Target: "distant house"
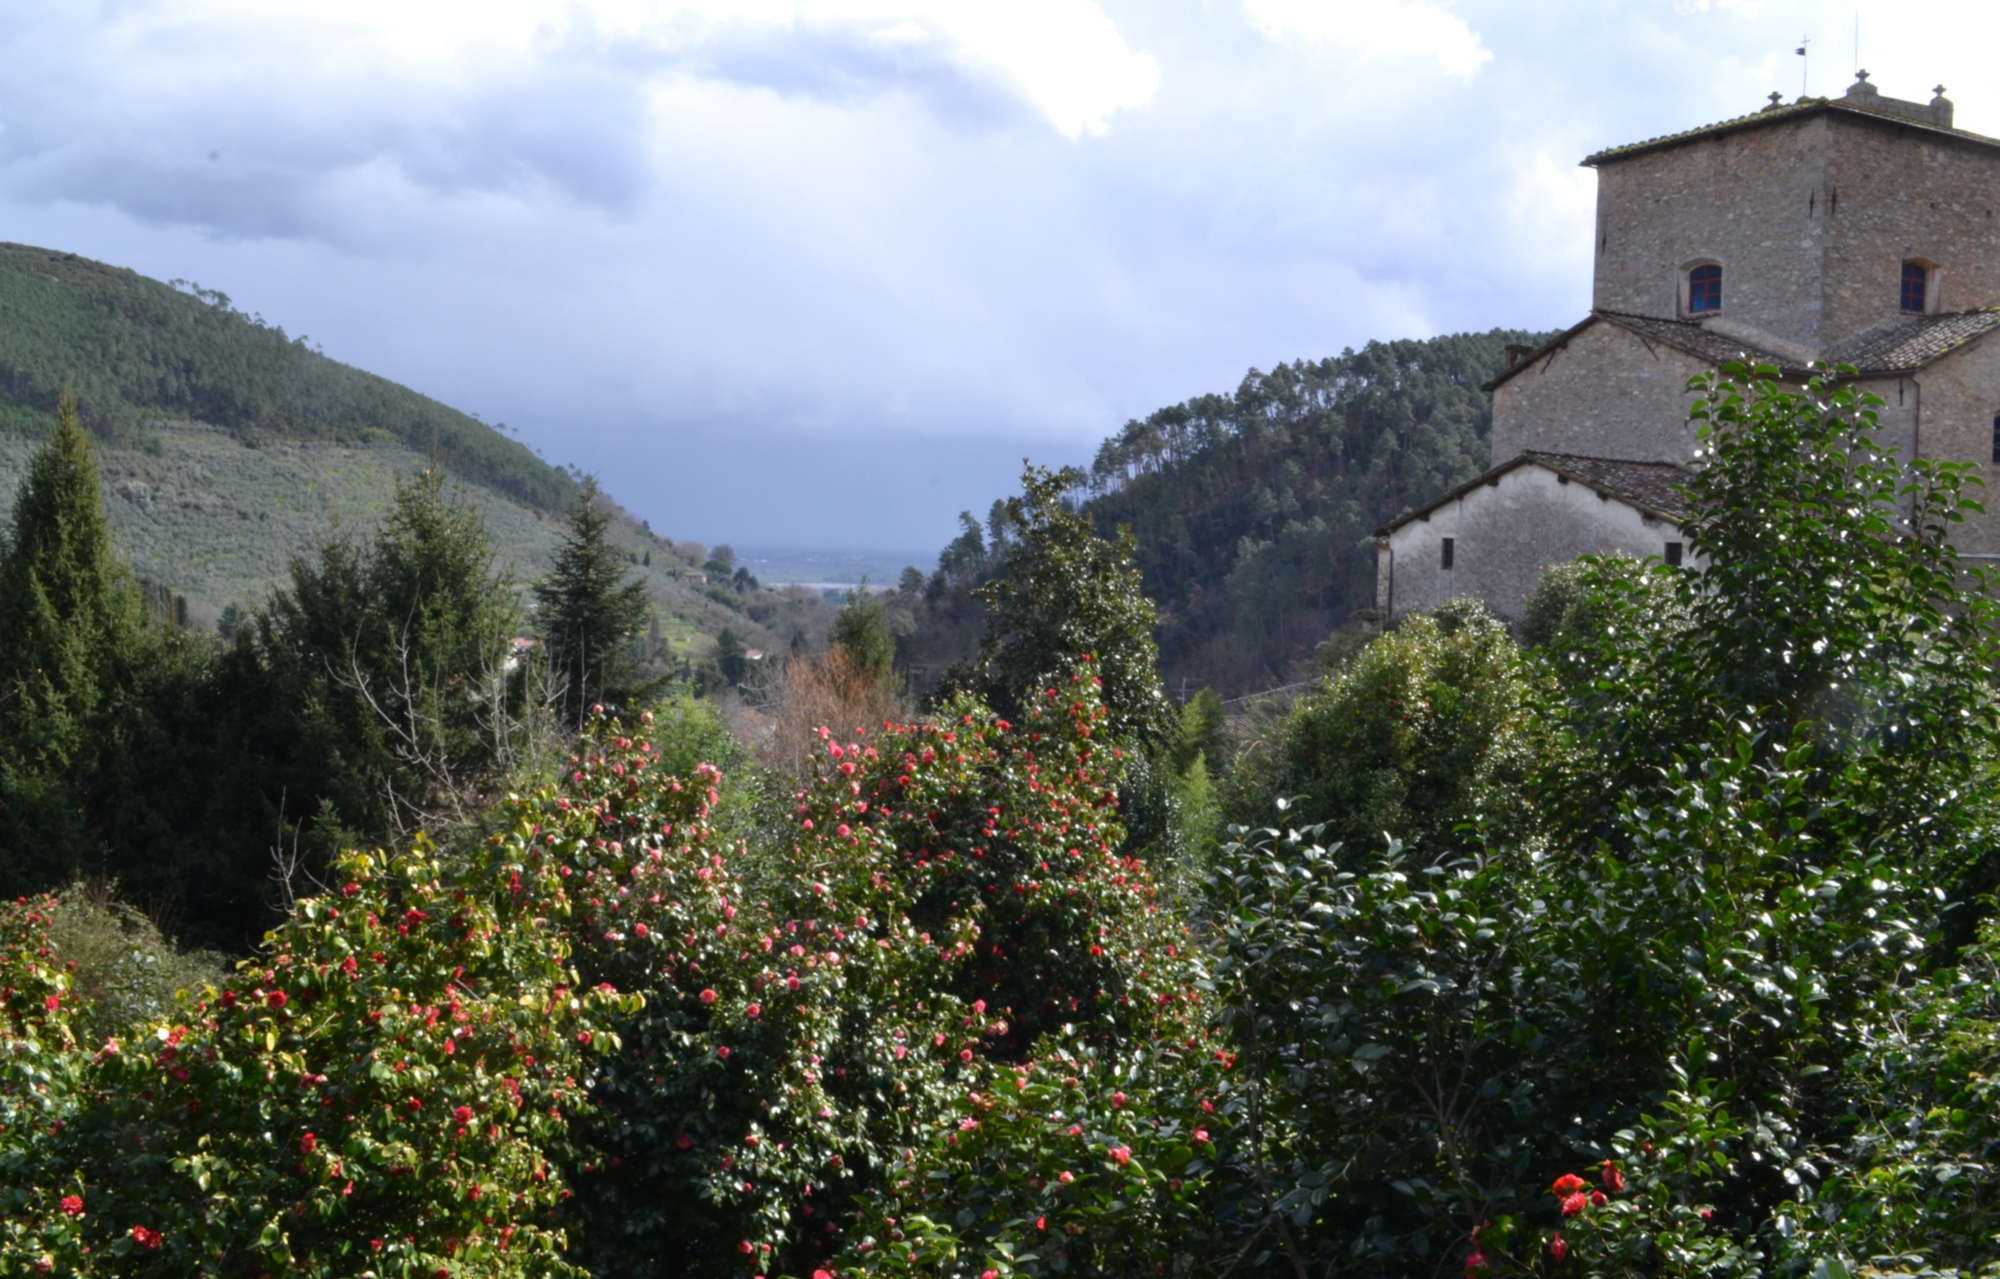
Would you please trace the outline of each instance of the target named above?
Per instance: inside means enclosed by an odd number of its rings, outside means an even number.
[[[1537,350],[1510,349],[1506,368],[1483,388],[1493,394],[1492,469],[1378,531],[1377,606],[1386,618],[1429,607],[1454,594],[1478,597],[1502,615],[1514,615],[1545,565],[1597,550],[1620,550],[1676,562],[1683,512],[1671,486],[1696,464],[1687,380],[1740,357],[1774,365],[1795,385],[1815,362],[1854,365],[1861,385],[1885,401],[1877,438],[1911,456],[1950,458],[2000,468],[2000,303],[2000,140],[1958,129],[1941,86],[1929,103],[1884,98],[1862,72],[1842,98],[1804,98],[1711,126],[1600,152],[1583,161],[1599,173],[1591,315]],[[1962,556],[2000,560],[2000,502],[1989,515],[1972,515],[1953,538]]]

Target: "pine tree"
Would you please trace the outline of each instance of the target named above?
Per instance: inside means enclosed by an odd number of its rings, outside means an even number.
[[[126,726],[119,720],[142,673],[151,636],[137,580],[114,553],[92,447],[70,396],[61,399],[55,431],[33,457],[22,483],[7,540],[0,548],[0,891],[10,894],[48,885],[97,867],[94,790],[115,761]]]
[[[551,574],[533,588],[553,670],[563,681],[562,703],[565,720],[573,726],[581,724],[591,705],[602,703],[613,709],[627,709],[655,691],[659,681],[640,678],[631,643],[645,626],[652,608],[643,580],[627,580],[623,556],[609,541],[610,517],[600,506],[595,478],[586,476]]]

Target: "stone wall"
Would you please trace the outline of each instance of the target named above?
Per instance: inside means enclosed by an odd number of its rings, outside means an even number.
[[[1681,276],[1690,263],[1713,260],[1723,266],[1723,316],[1820,353],[1900,314],[1901,265],[1912,258],[1936,265],[1934,308],[1956,312],[2000,303],[2000,146],[1836,109],[1731,132],[1604,163],[1599,168],[1594,307],[1665,318],[1682,314]]]
[[[1990,510],[1984,515],[1972,514],[1951,540],[1962,553],[1988,555],[2000,553],[2000,471],[1991,464],[1993,423],[2000,410],[2000,344],[1990,337],[1942,359],[1911,378],[1869,384],[1887,403],[1882,411],[1886,428],[1893,412],[1900,421],[1894,436],[1885,428],[1884,439],[1914,439],[1921,455],[1977,464],[1986,488],[1972,488],[1969,495]]]
[[[1610,321],[1598,321],[1494,389],[1491,465],[1500,465],[1527,450],[1685,464],[1693,457],[1695,436],[1687,417],[1686,381],[1710,366],[1676,349],[1648,341]]]
[[[1587,553],[1621,551],[1640,557],[1663,555],[1667,542],[1681,540],[1676,526],[1530,462],[1478,486],[1424,518],[1398,527],[1378,550],[1378,606],[1391,618],[1431,608],[1460,594],[1479,598],[1500,617],[1516,617],[1545,569]],[[1453,567],[1442,568],[1442,538],[1453,537]]]

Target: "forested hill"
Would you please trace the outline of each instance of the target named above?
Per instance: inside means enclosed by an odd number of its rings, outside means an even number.
[[[1502,368],[1509,343],[1538,344],[1552,335],[1496,328],[1490,332],[1368,344],[1334,358],[1251,371],[1233,393],[1200,396],[1132,422],[1102,445],[1092,469],[1090,507],[1101,529],[1132,527],[1147,588],[1162,611],[1161,657],[1169,687],[1210,685],[1233,692],[1267,687],[1298,676],[1317,644],[1353,613],[1373,605],[1374,567],[1370,535],[1379,525],[1488,467],[1491,402],[1479,386]]]
[[[0,431],[38,436],[46,429],[63,386],[73,387],[84,420],[100,438],[126,447],[145,446],[149,423],[160,419],[193,421],[220,428],[241,442],[290,441],[336,444],[400,444],[420,454],[436,453],[452,473],[543,513],[560,512],[577,490],[570,476],[485,424],[405,387],[328,358],[280,328],[234,309],[225,295],[188,286],[185,290],[72,254],[17,244],[0,244]]]

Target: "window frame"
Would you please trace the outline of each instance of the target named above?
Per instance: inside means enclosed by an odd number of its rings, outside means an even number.
[[[1723,286],[1726,275],[1720,262],[1704,259],[1687,264],[1681,272],[1680,299],[1682,316],[1689,318],[1705,318],[1723,314],[1725,307]],[[1705,276],[1699,283],[1705,287],[1700,290],[1704,296],[1712,294],[1713,304],[1697,308],[1697,274],[1712,272],[1712,277]]]
[[[1903,259],[1899,276],[1899,313],[1903,315],[1929,315],[1938,313],[1940,273],[1938,265],[1931,260],[1915,257]],[[1909,273],[1913,268],[1923,272],[1924,278],[1922,305],[1920,309],[1911,309],[1906,304],[1908,297]]]
[[[1440,571],[1449,571],[1454,568],[1455,560],[1455,536],[1441,536],[1440,541]]]

